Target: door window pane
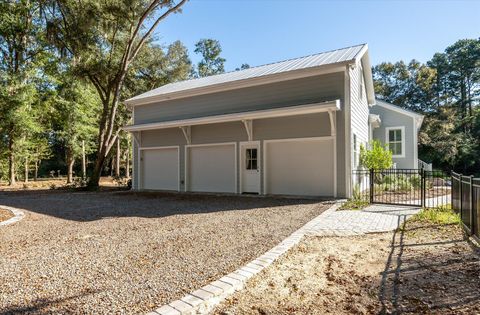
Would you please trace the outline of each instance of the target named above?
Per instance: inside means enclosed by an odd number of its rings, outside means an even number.
[[[249,148],[251,149],[246,149],[245,154],[246,169],[249,170],[257,170],[258,165],[257,164],[257,149],[255,148]]]

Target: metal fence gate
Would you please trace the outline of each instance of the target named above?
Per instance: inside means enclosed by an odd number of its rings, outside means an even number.
[[[382,170],[355,170],[352,175],[353,189],[353,199],[361,200],[366,202],[380,204],[403,205],[426,207],[434,207],[450,203],[451,197],[451,183],[450,176],[444,172],[440,171],[427,171],[423,169],[384,169]]]

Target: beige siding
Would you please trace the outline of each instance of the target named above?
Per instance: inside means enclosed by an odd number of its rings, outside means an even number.
[[[324,75],[280,82],[258,86],[180,99],[138,106],[134,108],[135,124],[157,122],[224,114],[263,109],[305,104],[343,98],[344,91],[343,84],[343,73],[333,73]]]

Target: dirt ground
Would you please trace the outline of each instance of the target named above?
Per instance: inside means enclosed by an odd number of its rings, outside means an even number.
[[[57,189],[67,188],[66,177],[64,178],[40,178],[36,181],[30,180],[26,183],[22,181],[17,181],[14,186],[9,186],[7,182],[3,181],[0,181],[0,191],[9,191],[32,190]],[[122,188],[126,186],[123,183],[118,181],[111,177],[101,177],[100,182],[100,190],[110,190],[113,188]]]
[[[231,272],[267,251],[304,224],[324,211],[330,204],[312,200],[156,193],[138,193],[126,191],[92,192],[57,190],[0,191],[0,205],[23,208],[26,216],[15,224],[0,227],[0,314],[142,314],[153,310]]]
[[[10,211],[3,209],[0,208],[0,222],[5,221],[13,217],[14,215]]]
[[[236,293],[217,308],[214,314],[379,314],[418,313],[441,314],[478,314],[480,310],[480,252],[464,240],[461,228],[457,225],[438,226],[424,221],[408,221],[404,229],[393,233],[385,233],[351,237],[308,237],[285,256],[249,281],[245,289]]]

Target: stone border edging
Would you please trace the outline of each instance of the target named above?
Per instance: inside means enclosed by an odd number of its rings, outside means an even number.
[[[231,295],[235,292],[241,290],[244,286],[247,280],[270,265],[295,245],[321,220],[323,216],[338,209],[341,203],[335,202],[332,206],[310,221],[289,236],[276,246],[271,249],[261,256],[248,263],[244,266],[201,288],[186,295],[180,299],[164,305],[154,311],[148,313],[147,315],[174,315],[197,314],[205,314],[213,310],[215,306]]]
[[[21,220],[25,217],[25,213],[20,209],[6,206],[0,205],[0,208],[7,210],[13,213],[14,215],[14,217],[2,222],[0,222],[0,227],[2,226],[6,226],[17,222]]]

